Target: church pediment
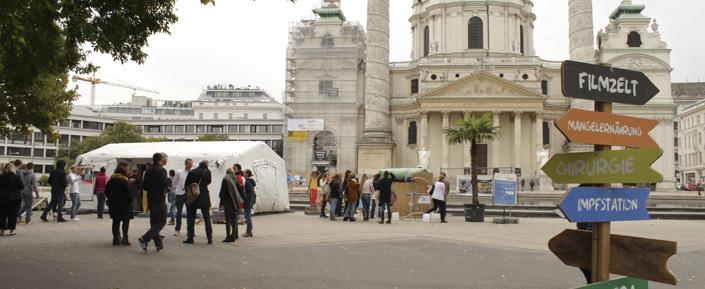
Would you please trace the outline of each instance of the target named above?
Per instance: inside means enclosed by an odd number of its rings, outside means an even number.
[[[425,98],[429,99],[436,98],[531,98],[544,99],[546,96],[515,83],[486,72],[477,72],[436,88],[420,95],[419,98]]]

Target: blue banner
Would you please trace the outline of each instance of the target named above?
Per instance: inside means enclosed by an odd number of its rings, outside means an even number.
[[[646,205],[647,200],[650,192],[649,188],[612,188],[590,187],[577,187],[569,190],[559,205],[559,207],[570,222],[605,222],[618,221],[649,220],[650,218]]]
[[[512,174],[507,175],[503,174],[495,174],[493,181],[493,198],[494,204],[507,205],[515,206],[517,203],[517,186],[516,175]]]

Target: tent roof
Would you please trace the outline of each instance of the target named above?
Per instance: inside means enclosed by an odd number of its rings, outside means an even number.
[[[214,142],[158,142],[136,143],[128,143],[110,144],[89,152],[80,156],[87,159],[106,157],[135,158],[151,158],[155,152],[165,152],[169,157],[178,156],[190,157],[203,156],[237,156],[255,150],[263,148],[270,149],[265,143],[256,141],[216,141]]]

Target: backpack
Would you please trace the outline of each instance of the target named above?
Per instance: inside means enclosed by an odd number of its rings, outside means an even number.
[[[200,195],[200,184],[202,179],[205,175],[205,170],[201,178],[197,183],[195,182],[190,184],[185,188],[186,192],[186,202],[187,204],[191,204],[197,200]]]

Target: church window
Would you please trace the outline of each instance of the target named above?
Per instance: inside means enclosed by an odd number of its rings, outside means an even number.
[[[523,56],[524,54],[524,29],[523,25],[520,25],[520,52]]]
[[[408,130],[408,145],[413,145],[417,144],[417,128],[416,121],[412,121],[409,123]]]
[[[430,31],[428,26],[427,25],[424,29],[423,36],[423,56],[425,57],[429,55],[430,37]]]
[[[460,74],[456,73],[455,76],[457,78],[461,77],[460,76]]]
[[[627,43],[628,47],[641,47],[642,43],[641,37],[639,33],[635,31],[633,31],[628,34],[628,36]]]
[[[526,80],[530,77],[526,74],[523,74],[522,77],[522,79]]]
[[[541,86],[542,94],[547,95],[548,95],[548,81],[544,80],[541,81]]]
[[[417,94],[419,90],[419,83],[418,79],[412,79],[411,82],[411,94]]]
[[[319,83],[319,94],[324,95],[328,95],[330,90],[333,89],[333,81],[329,80],[320,80]]]
[[[500,73],[499,76],[500,78],[504,78],[504,74],[502,73]]]
[[[331,34],[329,33],[325,33],[322,38],[321,45],[323,47],[334,47],[334,40]]]
[[[543,144],[543,145],[547,145],[550,144],[550,132],[549,125],[547,122],[543,122],[542,125]]]
[[[468,25],[468,49],[483,49],[483,23],[481,18],[476,16],[469,19]]]
[[[436,80],[437,79],[437,75],[436,74],[432,74],[431,77],[432,80]]]

